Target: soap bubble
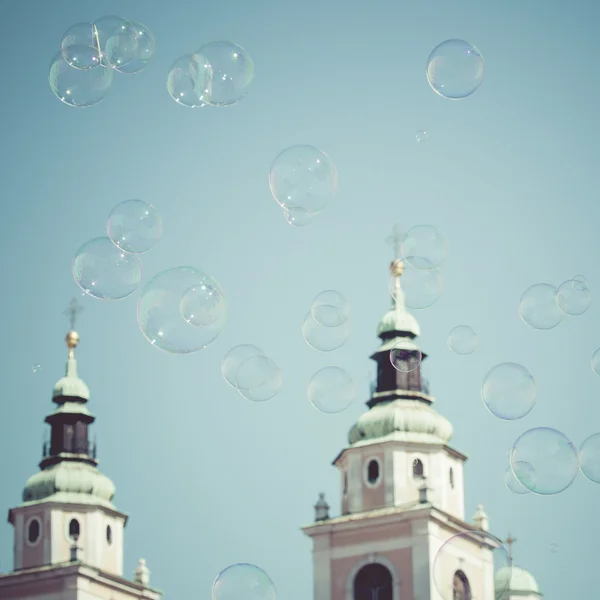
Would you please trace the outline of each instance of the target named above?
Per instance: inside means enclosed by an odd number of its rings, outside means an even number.
[[[322,369],[315,373],[310,380],[308,385],[307,392],[309,400],[314,407],[321,412],[328,414],[338,414],[349,408],[353,403],[355,399],[355,384],[351,376],[343,369],[339,367],[331,366]]]
[[[518,462],[513,465],[509,465],[506,470],[504,480],[507,487],[513,493],[521,495],[529,493],[531,490],[535,489],[535,472],[533,468],[529,463],[523,462]],[[527,481],[527,487],[521,482],[522,481]]]
[[[556,543],[551,543],[549,547],[550,552],[554,553],[558,552],[559,549],[559,545]]]
[[[393,367],[398,371],[405,373],[411,372],[417,369],[421,363],[422,357],[422,353],[419,347],[410,339],[402,339],[395,343],[393,347],[390,351],[390,361]]]
[[[587,311],[591,304],[592,300],[592,294],[590,290],[587,286],[585,279],[573,279],[563,282],[556,291],[555,300],[557,305],[562,312],[568,315],[577,316],[582,314]]]
[[[203,90],[199,90],[196,85],[191,64],[192,55],[184,55],[176,60],[171,67],[167,76],[167,90],[171,97],[179,104],[186,107],[193,108],[206,106]]]
[[[315,214],[325,209],[332,201],[337,191],[338,183],[338,173],[334,164],[326,154],[313,146],[307,145],[297,145],[285,149],[275,158],[270,169],[269,179],[270,189],[274,198],[283,208],[292,209],[302,209],[308,213]]]
[[[226,306],[219,314],[219,318],[208,326],[200,327],[186,322],[181,313],[181,301],[187,291],[198,285],[207,284],[216,290],[225,303],[223,291],[215,279],[193,267],[183,266],[165,270],[156,275],[144,288],[138,302],[137,309],[138,324],[143,334],[152,345],[166,352],[176,354],[186,354],[195,352],[207,347],[217,338],[226,321]]]
[[[127,200],[117,205],[111,212],[107,221],[107,231],[110,238],[117,247],[129,253],[140,254],[147,252],[153,248],[162,237],[162,219],[155,207],[141,200]]]
[[[490,412],[499,418],[505,420],[515,420],[523,417],[529,413],[535,405],[537,394],[537,387],[534,379],[527,369],[519,364],[508,362],[496,365],[488,372],[483,381],[481,392],[483,402]]]
[[[253,345],[247,344],[239,345],[231,349],[222,360],[221,369],[222,374],[226,382],[231,386],[238,389],[237,382],[237,373],[241,365],[250,358],[264,356],[263,350]]]
[[[538,427],[529,430],[522,434],[515,442],[510,455],[510,463],[516,478],[531,491],[539,495],[550,495],[560,493],[570,486],[576,476],[579,469],[578,452],[569,439],[562,433],[554,429],[545,427]],[[535,474],[534,478],[523,477],[521,471],[514,466],[519,463],[526,463],[531,466]]]
[[[283,208],[284,217],[288,224],[297,227],[304,227],[312,223],[315,217],[315,213],[310,213],[304,209],[299,207],[294,207],[290,208]]]
[[[135,44],[133,53],[129,61],[124,64],[119,65],[114,67],[118,72],[126,74],[134,74],[142,71],[148,64],[153,57],[155,52],[155,39],[149,28],[142,24],[137,22],[130,22],[128,26],[129,35],[135,36]]]
[[[241,395],[254,402],[262,402],[272,399],[279,391],[283,382],[283,377],[280,369],[271,359],[265,356],[251,356],[241,363],[236,374],[236,380],[237,388]]]
[[[78,69],[71,66],[64,60],[62,52],[59,52],[52,61],[49,72],[49,83],[52,91],[58,99],[69,106],[82,108],[93,106],[103,100],[108,93],[113,80],[113,72],[109,69]]]
[[[325,290],[317,295],[314,299],[311,308],[311,312],[312,316],[317,323],[326,327],[338,327],[344,323],[349,318],[350,310],[350,305],[344,296],[339,292],[335,290]]]
[[[591,363],[592,369],[596,374],[600,376],[600,348],[593,353],[591,360]]]
[[[600,483],[600,433],[596,433],[587,438],[582,444],[579,450],[579,467],[584,476],[594,483]]]
[[[552,284],[540,283],[531,286],[524,292],[520,300],[519,307],[519,314],[524,323],[536,330],[548,330],[557,326],[564,319],[565,314],[558,306],[556,300],[557,289]]]
[[[200,327],[207,327],[225,317],[226,309],[225,301],[219,292],[217,288],[211,285],[212,281],[210,278],[204,278],[185,291],[180,302],[180,311],[182,316],[187,323]]]
[[[478,345],[478,337],[475,331],[470,326],[464,325],[453,327],[448,336],[447,343],[449,348],[458,355],[467,355],[474,352]]]
[[[447,256],[447,244],[446,240],[439,230],[431,225],[417,225],[409,230],[403,238],[401,245],[401,249],[404,260],[414,268],[422,270],[430,270],[440,266]]]
[[[91,23],[79,23],[69,28],[64,34],[61,43],[61,49],[62,57],[68,65],[76,69],[85,70],[91,69],[100,66],[101,63],[99,50],[96,45],[95,37],[93,27]]]
[[[416,309],[428,308],[437,302],[441,296],[443,289],[443,279],[439,270],[432,266],[431,262],[424,258],[411,257],[411,263],[403,262],[404,272],[399,281],[399,287],[397,287],[397,277],[392,273],[389,282],[389,290],[394,299],[409,308]],[[415,263],[419,268],[414,267]]]
[[[95,21],[92,25],[95,45],[101,58],[101,64],[106,67],[114,68],[130,60],[133,56],[131,45],[131,32],[129,28],[129,22],[122,18],[117,16],[105,16]]]
[[[41,370],[41,366],[38,364],[36,364],[32,366],[32,372],[35,373]]]
[[[245,563],[239,563],[230,566],[219,573],[212,585],[212,600],[275,600],[276,596],[275,585],[269,576],[265,571],[254,565]]]
[[[510,583],[512,572],[511,561],[508,551],[500,540],[487,532],[480,530],[464,531],[454,535],[444,542],[434,558],[432,571],[433,581],[442,600],[453,600],[456,575],[462,563],[469,565],[471,557],[477,555],[487,562],[488,558],[482,554],[483,548],[489,552],[490,570],[495,576],[494,595],[487,596],[487,589],[483,579],[477,580],[474,577],[471,581],[471,592],[475,598],[486,598],[498,600],[502,598]]]
[[[415,136],[417,142],[422,143],[428,141],[429,137],[429,136],[428,132],[424,131],[418,131]]]
[[[426,73],[429,84],[434,91],[441,96],[453,100],[465,98],[474,93],[482,83],[484,75],[484,60],[478,49],[467,41],[454,39],[443,42],[432,51],[427,61],[427,69]]]
[[[248,53],[241,47],[231,42],[225,41],[218,41],[206,44],[192,55],[191,62],[192,75],[196,89],[202,91],[204,102],[213,106],[227,106],[237,103],[245,97],[254,77],[254,63]]]
[[[324,352],[334,351],[342,347],[349,338],[350,328],[349,320],[347,320],[337,327],[327,327],[318,323],[313,317],[310,311],[304,319],[302,326],[302,334],[303,338],[307,344],[316,350]]]
[[[139,287],[142,277],[142,267],[138,258],[124,252],[115,246],[108,237],[100,237],[91,240],[82,245],[78,250],[72,263],[72,272],[76,283],[86,294],[95,298],[105,300],[118,300],[128,297]]]

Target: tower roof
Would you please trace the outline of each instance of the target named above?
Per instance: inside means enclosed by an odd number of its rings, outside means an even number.
[[[58,403],[61,403],[59,399],[64,398],[78,398],[84,401],[89,400],[90,394],[89,389],[83,380],[78,377],[77,370],[77,363],[74,354],[74,348],[79,344],[79,335],[74,331],[69,331],[66,336],[65,340],[69,350],[66,368],[65,376],[58,380],[53,389],[53,400]]]
[[[536,594],[541,595],[538,584],[533,576],[528,571],[515,566],[510,567],[505,567],[498,570],[495,575],[495,587],[498,589],[506,589],[502,597],[508,597],[512,592],[522,594]],[[507,589],[506,587],[506,581],[510,576],[510,582]]]

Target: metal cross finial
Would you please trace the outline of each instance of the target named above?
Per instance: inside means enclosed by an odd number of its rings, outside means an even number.
[[[517,539],[512,537],[510,533],[509,532],[507,539],[503,542],[507,544],[508,548],[509,559],[512,561],[513,558],[512,551],[513,544],[517,541]]]
[[[401,251],[401,244],[404,238],[405,237],[398,224],[395,224],[392,231],[392,235],[391,235],[386,238],[386,243],[391,244],[394,249],[394,260],[400,259]]]
[[[78,314],[84,310],[84,307],[79,304],[78,303],[76,298],[73,298],[70,303],[68,308],[62,313],[69,317],[69,326],[71,331],[74,330],[75,325]]]

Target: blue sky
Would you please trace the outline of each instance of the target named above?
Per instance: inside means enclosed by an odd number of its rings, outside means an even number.
[[[600,488],[580,476],[565,492],[553,497],[511,495],[502,478],[512,442],[530,426],[558,427],[577,444],[600,429],[599,378],[589,369],[592,352],[600,346],[597,306],[545,333],[528,329],[517,316],[518,298],[530,284],[558,283],[583,272],[592,290],[600,290],[597,185],[597,6],[584,2],[472,2],[366,3],[330,2],[162,3],[155,0],[44,3],[27,0],[5,3],[0,42],[5,64],[0,108],[2,189],[5,231],[0,240],[0,266],[4,288],[0,304],[5,323],[3,417],[0,421],[0,508],[18,504],[24,482],[37,468],[52,386],[64,370],[66,320],[61,313],[77,290],[69,268],[75,252],[83,242],[104,234],[107,215],[121,201],[138,197],[157,206],[163,216],[164,237],[143,260],[144,280],[169,267],[190,264],[217,277],[229,301],[227,328],[210,348],[190,356],[170,356],[151,347],[138,330],[135,315],[136,296],[113,304],[81,297],[79,370],[92,392],[90,408],[96,415],[101,468],[117,485],[116,505],[132,515],[126,531],[126,573],[131,574],[140,556],[147,558],[154,582],[171,599],[208,594],[213,577],[228,564],[245,561],[261,565],[276,582],[281,599],[298,600],[312,597],[311,545],[298,529],[312,519],[317,493],[323,490],[337,513],[340,481],[330,462],[346,442],[346,434],[368,398],[377,321],[389,306],[387,238],[393,225],[434,224],[450,243],[441,301],[418,314],[435,407],[455,424],[454,447],[468,454],[466,492],[468,517],[483,501],[495,535],[518,537],[514,560],[534,573],[547,599],[588,595],[596,586],[593,535]],[[141,75],[116,77],[110,95],[100,104],[84,111],[63,106],[51,93],[46,75],[68,26],[111,14],[146,23],[157,37],[156,58]],[[256,80],[246,100],[230,108],[188,110],[175,104],[166,91],[166,76],[172,61],[211,40],[228,39],[246,48],[256,62]],[[339,168],[340,186],[336,203],[307,228],[290,228],[269,192],[267,174],[273,157],[292,144],[313,144],[328,153]],[[471,98],[453,103],[434,94],[425,81],[425,61],[436,44],[448,38],[466,38],[480,49],[487,63],[483,85]],[[256,344],[279,364],[285,380],[280,395],[261,406],[247,402],[222,380],[219,361],[232,346],[243,343]],[[523,363],[538,381],[539,403],[524,419],[502,423],[484,409],[479,392],[482,378],[493,365],[507,361]],[[304,344],[299,330],[313,297],[323,289],[339,289],[351,303],[352,334],[346,346],[330,355],[319,354]],[[360,401],[345,414],[317,414],[306,398],[306,385],[313,372],[327,365],[340,365],[355,376]],[[447,333],[458,324],[470,324],[481,337],[478,352],[463,358],[446,348]],[[1,570],[11,566],[12,530],[0,525]],[[427,144],[415,142],[419,129],[430,132]]]

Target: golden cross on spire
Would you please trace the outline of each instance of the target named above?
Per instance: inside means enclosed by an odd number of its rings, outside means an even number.
[[[513,558],[512,551],[513,544],[517,541],[517,539],[512,537],[510,533],[509,533],[507,538],[504,542],[508,547],[508,552],[510,561],[512,562]]]
[[[403,240],[405,236],[401,230],[399,225],[395,224],[392,231],[392,235],[388,236],[386,239],[386,243],[391,244],[394,249],[394,260],[400,259],[401,253],[401,245]]]
[[[70,303],[68,308],[63,312],[69,319],[69,327],[70,331],[74,331],[76,321],[77,319],[77,315],[84,310],[84,307],[79,304],[78,303],[76,298],[73,298]]]

